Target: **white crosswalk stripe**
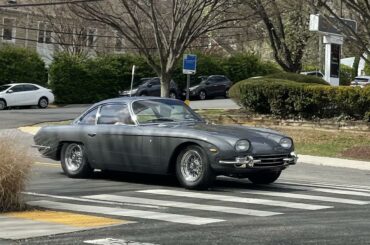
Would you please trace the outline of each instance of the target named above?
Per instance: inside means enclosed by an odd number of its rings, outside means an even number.
[[[281,192],[261,191],[251,190],[249,191],[243,191],[242,193],[252,194],[268,196],[281,197],[296,199],[312,200],[319,201],[329,202],[340,203],[358,205],[364,205],[369,204],[369,202],[351,199],[338,198],[322,196],[310,195],[293,193]]]
[[[349,190],[344,189],[344,190],[332,188],[320,188],[316,187],[300,186],[295,186],[283,184],[275,184],[274,187],[278,186],[286,189],[299,190],[310,191],[317,192],[321,192],[334,194],[347,195],[355,196],[370,197],[370,193],[361,191]]]
[[[130,197],[126,196],[110,195],[94,195],[92,196],[85,196],[85,198],[96,200],[112,201],[122,203],[135,203],[149,205],[154,205],[170,207],[189,209],[197,210],[212,211],[224,213],[229,213],[234,214],[254,216],[264,217],[282,214],[282,213],[249,209],[228,207],[226,206],[222,206],[206,205],[187,202],[179,202],[164,200],[159,200],[144,198]]]
[[[162,189],[152,189],[154,190],[149,190],[137,191],[143,193],[161,195],[167,195],[172,196],[193,198],[202,199],[221,201],[228,202],[242,203],[253,204],[257,204],[271,206],[276,206],[296,209],[311,210],[318,210],[322,209],[333,208],[333,206],[329,206],[308,204],[303,203],[293,202],[278,201],[266,199],[250,198],[233,196],[214,194],[209,194],[202,192],[198,192],[178,191]]]
[[[220,222],[225,221],[220,219],[206,218],[184,215],[166,213],[149,211],[138,210],[107,207],[87,205],[73,204],[62,202],[46,201],[34,201],[28,202],[28,204],[44,208],[61,210],[65,210],[90,213],[96,213],[115,216],[132,217],[136,218],[157,220],[170,222],[187,224],[194,225],[203,225],[207,224]]]

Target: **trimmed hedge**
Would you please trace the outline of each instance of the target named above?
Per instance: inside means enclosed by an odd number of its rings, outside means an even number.
[[[60,53],[55,57],[50,69],[50,75],[51,87],[56,97],[56,103],[62,104],[85,103],[93,103],[102,100],[118,96],[118,91],[130,88],[131,78],[131,73],[132,65],[134,64],[139,67],[136,72],[136,78],[137,80],[143,77],[150,77],[155,75],[146,63],[144,59],[138,56],[126,55],[114,55],[101,57],[94,59],[90,59],[83,57]]]
[[[267,78],[280,79],[292,81],[299,83],[322,84],[320,85],[331,85],[321,78],[315,76],[311,76],[300,74],[292,73],[282,72],[280,73],[276,73],[265,76]]]
[[[278,80],[271,82],[271,79],[258,79],[254,80],[247,80],[239,82],[230,89],[230,96],[241,105],[248,110],[256,113],[265,114],[270,114],[284,118],[297,117],[309,119],[322,118],[331,118],[341,116],[348,116],[357,119],[365,119],[370,110],[370,88],[365,89],[348,87],[335,87],[319,85],[313,85],[288,81]]]
[[[47,83],[48,78],[47,71],[45,67],[45,63],[43,61],[36,52],[29,49],[16,47],[8,45],[6,45],[0,48],[0,85],[14,82],[27,83],[33,83],[45,86]]]

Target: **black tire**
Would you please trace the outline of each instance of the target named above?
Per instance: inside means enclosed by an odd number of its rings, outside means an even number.
[[[229,90],[228,88],[225,92],[225,96],[224,94],[225,98],[230,98],[229,94]]]
[[[7,105],[5,101],[6,100],[2,100],[1,98],[0,103],[0,110],[2,110],[6,109]]]
[[[93,170],[88,162],[84,148],[83,144],[77,143],[66,143],[62,145],[61,154],[61,162],[62,168],[64,172],[68,177],[73,178],[85,178],[90,176],[93,172]],[[77,149],[80,149],[81,153],[80,152],[81,158],[81,163],[78,165],[77,163],[73,168],[72,166],[74,165],[71,158],[72,158],[71,154],[74,147]]]
[[[215,179],[215,175],[212,170],[209,163],[207,156],[202,147],[196,145],[188,146],[181,151],[177,158],[176,167],[176,174],[177,178],[182,186],[188,189],[204,189],[210,186]],[[187,171],[189,171],[190,167],[186,168],[182,163],[186,159],[193,154],[201,160],[200,164],[201,168],[197,177],[196,178],[192,176],[186,175]]]
[[[270,184],[274,182],[280,177],[281,173],[281,171],[266,171],[258,173],[257,173],[252,176],[249,176],[249,179],[252,183],[257,184]]]
[[[172,91],[170,91],[169,96],[169,98],[176,99],[177,99],[177,96],[176,92]]]
[[[40,98],[38,103],[38,107],[42,109],[46,109],[48,107],[49,103],[48,99],[45,97],[41,97],[43,98]]]
[[[207,95],[206,91],[202,90],[200,91],[198,96],[200,100],[206,100],[207,99]]]

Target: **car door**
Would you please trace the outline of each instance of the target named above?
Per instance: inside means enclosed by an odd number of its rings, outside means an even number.
[[[27,105],[27,99],[24,95],[24,89],[23,85],[16,85],[14,86],[8,90],[5,96],[4,96],[7,102],[8,106],[22,106]]]
[[[138,168],[137,163],[141,156],[140,152],[142,143],[142,138],[138,132],[137,128],[131,118],[127,104],[123,103],[110,103],[100,106],[97,116],[96,126],[87,130],[88,140],[89,155],[94,165],[98,166],[102,169],[107,169],[127,171],[137,171]]]
[[[150,87],[148,89],[148,95],[150,96],[154,96],[159,97],[161,93],[160,80],[159,78],[155,78],[150,81]]]
[[[205,88],[207,95],[212,96],[218,95],[217,94],[218,85],[217,82],[217,78],[216,76],[213,76],[209,77],[205,83]]]
[[[30,84],[24,84],[23,87],[23,97],[24,95],[26,105],[37,105],[39,100],[42,96],[40,92],[41,92],[39,88],[34,85]]]
[[[228,81],[225,77],[221,76],[217,76],[216,78],[215,89],[218,96],[224,96],[225,94],[228,82]]]

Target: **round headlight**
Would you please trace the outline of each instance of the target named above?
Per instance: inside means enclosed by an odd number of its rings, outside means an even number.
[[[290,149],[291,148],[293,143],[291,139],[287,138],[284,138],[280,140],[280,144],[283,148],[288,149]]]
[[[250,148],[250,142],[247,140],[241,140],[237,142],[235,146],[236,151],[240,152],[244,152],[249,150]]]

